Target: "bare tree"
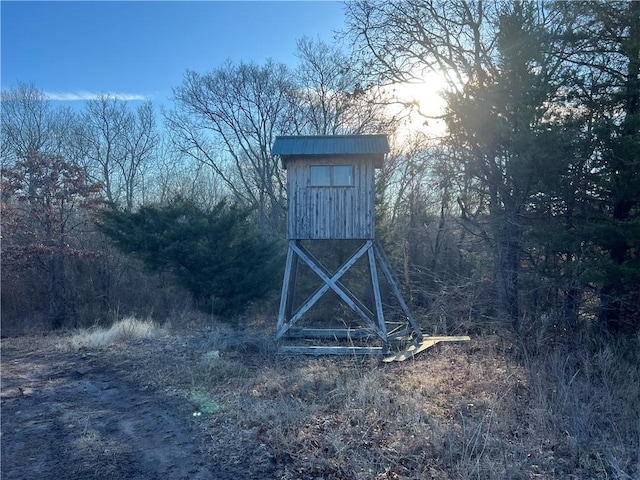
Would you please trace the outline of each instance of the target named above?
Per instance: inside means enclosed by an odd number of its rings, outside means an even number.
[[[298,41],[298,57],[300,61],[296,71],[298,116],[298,132],[318,135],[355,134],[388,132],[395,120],[386,107],[389,101],[381,88],[372,85],[366,86],[362,84],[360,70],[354,62],[340,47],[305,37]]]
[[[147,175],[148,192],[146,199],[152,203],[165,205],[171,200],[178,197],[192,200],[202,207],[212,207],[224,198],[224,186],[213,170],[203,163],[196,160],[190,156],[186,155],[174,148],[169,138],[165,137],[160,142],[156,150],[156,156],[152,166]]]
[[[284,200],[285,196],[284,176],[280,166],[269,153],[276,135],[293,133],[295,115],[294,86],[289,69],[270,60],[263,67],[252,63],[236,63],[229,62],[207,74],[200,74],[190,71],[186,72],[182,85],[174,90],[175,109],[165,115],[176,146],[182,152],[210,166],[223,181],[236,200],[257,210],[260,227],[264,230],[276,232],[281,229],[285,208]]]
[[[137,195],[140,189],[140,182],[154,149],[158,143],[153,106],[150,102],[145,102],[133,111],[125,101],[106,95],[94,100],[89,100],[82,116],[82,142],[87,161],[88,171],[97,179],[104,183],[106,200],[113,205],[120,205],[127,210],[131,210],[138,200]]]
[[[2,92],[0,99],[2,113],[0,117],[2,138],[1,153],[4,162],[14,162],[25,156],[32,151],[71,155],[74,134],[78,120],[69,108],[54,108],[44,93],[33,84],[18,83],[17,87]]]

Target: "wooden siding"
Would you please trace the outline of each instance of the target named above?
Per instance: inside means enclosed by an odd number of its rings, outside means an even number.
[[[288,208],[288,239],[373,239],[375,234],[374,181],[375,161],[351,156],[317,158],[301,157],[289,162],[287,171],[289,203]],[[354,185],[347,187],[310,187],[310,165],[354,165]]]

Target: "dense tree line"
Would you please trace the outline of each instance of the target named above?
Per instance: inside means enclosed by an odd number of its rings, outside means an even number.
[[[465,232],[481,240],[492,267],[484,272],[498,300],[496,313],[507,317],[517,330],[538,319],[549,316],[573,330],[594,314],[601,325],[613,331],[638,329],[639,244],[638,119],[638,61],[640,50],[640,10],[637,2],[489,2],[460,0],[451,2],[414,1],[410,2],[365,1],[349,3],[349,32],[362,62],[372,74],[371,81],[377,83],[411,79],[431,71],[443,72],[449,80],[446,91],[448,136],[432,158],[440,158],[441,165],[428,173],[439,177],[443,205],[459,219],[450,226],[461,240]],[[409,218],[416,213],[412,203]]]
[[[351,1],[346,8],[348,51],[338,46],[301,38],[296,69],[271,60],[261,65],[232,60],[207,72],[188,71],[174,91],[173,104],[160,115],[148,101],[135,106],[108,95],[88,102],[80,113],[53,106],[34,85],[22,84],[2,94],[3,221],[2,294],[3,312],[25,313],[27,292],[41,292],[30,308],[58,326],[75,322],[91,323],[98,311],[141,308],[153,313],[169,305],[177,269],[166,268],[152,277],[112,248],[92,223],[97,209],[129,223],[135,216],[166,213],[178,196],[206,217],[219,209],[221,200],[250,215],[266,243],[283,238],[286,197],[284,171],[269,151],[276,135],[365,133],[388,133],[394,148],[378,178],[378,231],[396,264],[408,299],[432,329],[469,329],[508,325],[520,334],[538,326],[556,326],[569,333],[590,325],[613,332],[634,332],[640,327],[640,77],[640,4],[633,2],[587,2]],[[407,111],[388,108],[399,101],[388,86],[399,82],[420,81],[429,72],[446,77],[445,135],[435,140],[404,120]],[[47,238],[44,209],[62,209],[69,220]],[[155,294],[132,294],[127,282],[143,279]],[[37,175],[57,186],[59,192],[37,193]],[[184,280],[176,282],[194,293],[199,289]],[[49,194],[49,204],[38,199]]]

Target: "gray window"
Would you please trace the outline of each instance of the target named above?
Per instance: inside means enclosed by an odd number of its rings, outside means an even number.
[[[310,185],[318,187],[327,186],[353,186],[354,182],[353,175],[353,165],[334,165],[330,166],[326,165],[315,165],[310,167]]]
[[[310,171],[310,178],[311,186],[331,186],[331,166],[311,166]]]
[[[353,166],[335,166],[332,168],[333,172],[332,185],[335,186],[353,186]]]

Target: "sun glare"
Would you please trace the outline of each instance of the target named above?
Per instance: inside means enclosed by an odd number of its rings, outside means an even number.
[[[445,133],[446,127],[443,120],[439,118],[444,112],[446,106],[446,102],[442,95],[448,84],[445,76],[435,73],[426,74],[421,81],[417,80],[409,83],[398,83],[393,85],[392,89],[392,93],[397,100],[405,105],[412,104],[412,110],[409,116],[407,128],[413,130],[419,130],[431,136],[440,136]]]

